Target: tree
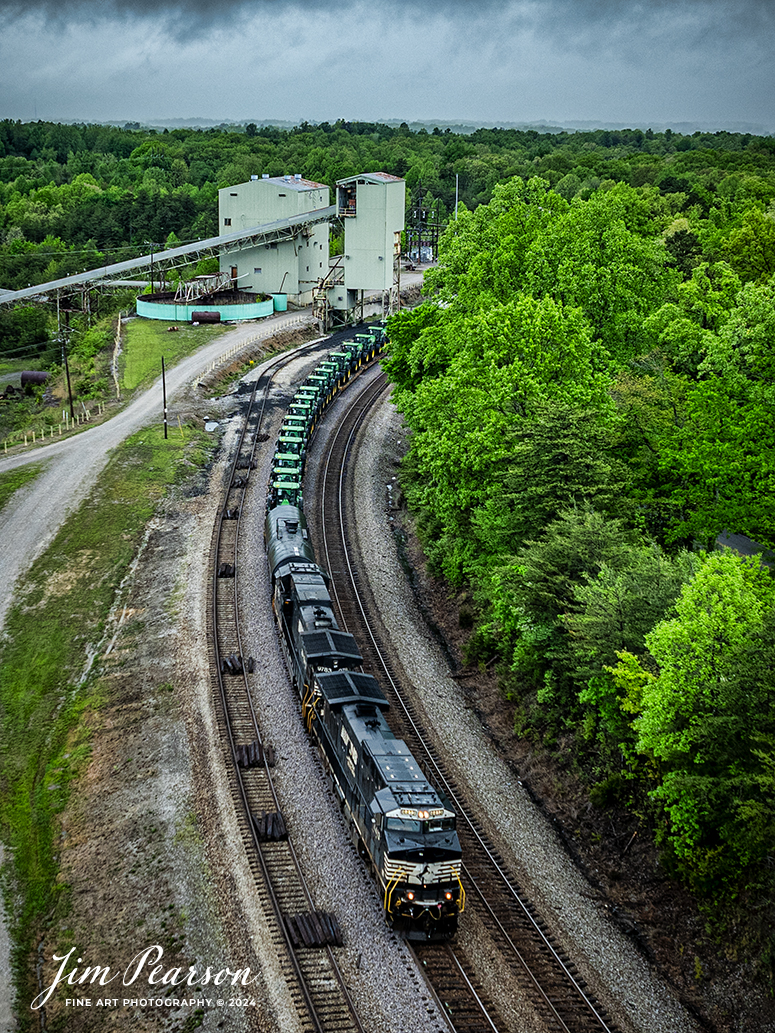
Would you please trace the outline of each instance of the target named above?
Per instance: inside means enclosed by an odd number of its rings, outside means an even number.
[[[476,534],[492,548],[492,541],[502,541],[509,552],[526,540],[538,536],[564,509],[589,507],[614,516],[625,508],[625,469],[614,453],[616,439],[611,408],[604,405],[589,407],[567,403],[563,397],[538,398],[530,407],[527,417],[519,422],[510,433],[510,445],[503,472],[497,479],[503,487],[495,490],[474,519]]]
[[[740,228],[731,232],[724,247],[724,255],[744,280],[761,282],[772,276],[775,271],[775,213],[771,210],[763,213],[759,208],[750,208],[745,214]]]
[[[596,193],[586,202],[576,197],[566,214],[550,220],[536,238],[525,260],[527,286],[537,296],[551,296],[567,305],[580,307],[597,337],[616,360],[626,360],[640,353],[642,319],[659,306],[677,281],[679,275],[669,267],[669,255],[662,239],[655,236],[655,214],[645,199],[632,188],[619,184],[609,191]]]
[[[422,377],[414,391],[399,391],[397,402],[412,430],[411,451],[412,475],[405,487],[410,502],[432,516],[433,535],[427,546],[447,576],[459,581],[472,562],[481,562],[480,544],[471,533],[471,515],[502,486],[502,472],[512,452],[515,430],[531,419],[532,407],[543,399],[562,397],[579,406],[602,404],[606,396],[607,378],[595,370],[594,349],[586,323],[578,311],[567,309],[548,298],[540,301],[518,294],[508,302],[468,316],[447,308],[434,317],[431,310],[418,314],[416,326],[423,325],[417,352],[399,336],[397,356],[403,383],[418,372],[412,361],[433,363],[436,375]]]
[[[624,562],[616,567],[604,562],[595,576],[587,575],[573,588],[574,606],[561,618],[569,634],[570,653],[572,658],[571,674],[579,688],[579,701],[589,706],[601,731],[601,738],[612,753],[624,753],[631,757],[633,752],[634,735],[623,689],[610,672],[621,652],[644,655],[646,636],[667,614],[674,604],[683,585],[690,580],[699,563],[696,555],[683,550],[673,557],[665,554],[656,543],[634,547],[622,557]]]
[[[727,552],[708,554],[676,603],[676,617],[662,622],[646,636],[646,643],[659,668],[659,676],[644,686],[641,712],[636,721],[639,751],[652,755],[658,764],[660,784],[651,795],[663,802],[668,816],[670,841],[683,866],[700,882],[721,873],[734,876],[747,864],[760,857],[769,845],[758,841],[745,829],[746,797],[756,798],[769,765],[759,754],[762,736],[773,736],[775,685],[772,676],[772,629],[775,622],[775,585],[767,569]]]
[[[595,576],[605,567],[616,570],[626,567],[631,550],[639,545],[639,536],[618,520],[611,520],[588,508],[565,511],[548,526],[540,539],[526,543],[516,554],[490,572],[487,582],[487,591],[490,607],[490,623],[486,633],[499,642],[500,652],[513,672],[512,685],[518,684],[520,694],[536,690],[538,703],[551,708],[556,718],[568,724],[580,709],[571,670],[568,629],[563,616],[574,609],[577,587]],[[541,719],[543,724],[552,719],[548,709]]]

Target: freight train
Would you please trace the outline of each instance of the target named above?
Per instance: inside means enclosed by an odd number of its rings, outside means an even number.
[[[300,696],[303,721],[316,742],[360,853],[368,859],[379,885],[386,919],[397,933],[408,940],[443,941],[454,937],[466,897],[461,881],[461,852],[454,813],[448,801],[432,787],[405,742],[393,734],[384,715],[390,705],[375,678],[362,670],[363,661],[353,636],[339,628],[333,610],[326,572],[316,563],[303,515],[302,474],[308,441],[326,405],[363,363],[374,357],[386,340],[383,327],[370,327],[368,334],[358,335],[327,356],[295,396],[277,443],[268,495],[265,538],[273,591],[273,608],[293,684]]]

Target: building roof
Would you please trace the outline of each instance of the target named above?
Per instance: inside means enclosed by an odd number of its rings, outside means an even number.
[[[371,182],[381,183],[392,182],[401,182],[402,178],[383,172],[373,172],[371,173],[362,173],[337,181],[337,186],[343,185],[361,180],[365,180]]]
[[[285,176],[269,177],[266,179],[259,180],[259,182],[269,182],[275,185],[296,190],[303,191],[318,189],[328,189],[326,185],[305,179],[300,176],[290,175]],[[249,184],[239,184],[243,186]]]

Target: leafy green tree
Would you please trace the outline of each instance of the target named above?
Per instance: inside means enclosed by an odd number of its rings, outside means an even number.
[[[455,346],[446,341],[444,311],[434,304],[426,303],[411,309],[405,309],[390,318],[388,322],[389,344],[383,366],[399,391],[415,391],[423,379],[435,376],[445,371],[455,353]]]
[[[569,726],[581,713],[576,687],[570,673],[572,668],[568,629],[562,616],[574,610],[578,586],[597,576],[604,566],[616,570],[627,566],[629,554],[639,544],[639,536],[620,521],[609,519],[588,508],[567,511],[549,525],[540,539],[526,543],[516,554],[490,572],[485,582],[489,621],[480,634],[498,644],[498,651],[510,670],[507,686],[514,697],[528,698],[534,694],[538,709],[532,718],[539,726]]]
[[[775,211],[762,212],[759,208],[751,208],[744,214],[742,226],[729,234],[724,249],[724,255],[744,280],[761,282],[772,276],[775,271]]]
[[[397,401],[412,429],[411,451],[414,475],[406,490],[412,504],[433,515],[433,540],[428,547],[446,574],[458,581],[477,555],[478,545],[471,533],[471,515],[490,495],[500,490],[501,472],[511,454],[515,429],[530,417],[533,405],[542,399],[562,397],[582,406],[603,402],[608,380],[594,369],[593,347],[585,322],[578,311],[565,309],[550,299],[540,301],[518,294],[509,302],[465,318],[446,310],[419,340],[431,339],[436,349],[432,354],[446,356],[447,326],[453,327],[457,351],[445,373],[421,380],[413,394],[401,392]],[[417,320],[430,320],[427,312]]]
[[[616,440],[611,411],[604,403],[594,407],[574,405],[560,398],[537,399],[531,406],[528,417],[520,421],[509,434],[509,448],[503,472],[495,478],[502,487],[492,493],[474,518],[475,531],[486,547],[498,542],[505,551],[512,551],[527,539],[537,537],[564,509],[590,507],[613,516],[626,508],[626,470],[614,453]]]
[[[548,181],[535,177],[527,181],[516,178],[495,186],[492,200],[472,213],[459,207],[458,219],[450,222],[439,244],[439,266],[427,272],[424,281],[424,291],[446,304],[451,304],[469,311],[487,307],[490,303],[505,302],[515,293],[524,289],[525,256],[541,228],[567,208],[566,202],[551,190]]]
[[[733,877],[770,847],[746,829],[747,799],[757,799],[770,770],[769,756],[761,757],[761,735],[772,736],[775,695],[771,665],[773,653],[771,635],[775,605],[775,585],[767,569],[729,553],[708,554],[693,579],[684,588],[676,605],[676,616],[661,623],[646,636],[646,643],[659,668],[659,676],[644,685],[641,712],[636,721],[639,751],[652,755],[659,764],[660,784],[651,794],[663,803],[669,819],[669,838],[676,855],[700,886],[721,874]]]
[[[11,308],[3,306],[0,310],[0,354],[20,353],[20,357],[29,354],[34,346],[44,347],[48,342],[49,318],[43,309],[35,306],[23,306]]]
[[[775,543],[775,522],[771,502],[775,485],[775,430],[772,419],[775,396],[775,287],[748,283],[740,293],[738,306],[729,313],[719,333],[704,337],[705,357],[697,372],[704,378],[687,387],[682,425],[660,444],[659,466],[675,478],[671,499],[682,512],[682,520],[674,527],[674,535],[693,535],[710,544],[723,529],[741,531],[769,546]]]
[[[676,284],[677,273],[669,267],[669,255],[662,239],[655,236],[655,210],[638,192],[621,183],[610,190],[594,194],[586,203],[575,197],[566,215],[550,220],[542,233],[537,236],[525,261],[528,287],[538,296],[548,295],[567,304],[581,308],[597,336],[615,359],[625,360],[638,354],[641,349],[641,325],[644,317],[659,307]]]
[[[645,654],[645,637],[667,614],[675,602],[683,585],[690,580],[698,564],[697,556],[684,550],[672,557],[666,554],[655,544],[632,547],[624,557],[625,562],[617,567],[604,562],[595,576],[587,576],[573,587],[573,607],[561,617],[569,635],[572,675],[579,688],[579,700],[590,707],[603,743],[612,754],[623,753],[632,758],[635,738],[622,687],[611,674],[609,668],[616,665],[618,653]]]

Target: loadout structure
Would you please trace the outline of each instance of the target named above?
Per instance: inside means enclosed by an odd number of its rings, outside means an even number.
[[[382,171],[350,177],[337,182],[337,205],[329,205],[329,188],[296,174],[273,177],[265,175],[219,191],[219,235],[73,275],[15,292],[0,290],[0,305],[33,300],[56,300],[57,312],[90,311],[92,290],[113,286],[144,286],[145,280],[126,281],[127,273],[149,274],[152,288],[157,277],[162,291],[138,298],[138,313],[158,318],[189,319],[194,305],[221,309],[220,318],[254,318],[280,306],[282,296],[299,305],[313,304],[324,326],[362,320],[364,292],[380,292],[385,314],[399,308],[401,235],[404,228],[405,181]],[[168,269],[208,257],[219,257],[219,276],[190,282],[168,296],[163,290],[164,273]],[[344,224],[344,253],[329,263],[329,222],[338,216]],[[214,298],[232,292],[235,298]],[[275,301],[262,301],[271,294]]]
[[[383,310],[386,314],[399,308],[401,235],[404,228],[405,180],[383,172],[356,175],[337,182],[337,213],[344,225],[344,242],[343,255],[338,257],[325,280],[320,283],[315,293],[316,310],[327,327],[336,322],[361,321],[363,317],[363,296],[366,291],[378,291],[382,293]]]
[[[329,264],[329,236],[328,221],[308,220],[297,224],[293,234],[281,240],[270,240],[230,253],[221,253],[220,268],[240,290],[274,295],[285,294],[296,304],[305,305],[311,303],[313,289],[327,273]],[[219,190],[219,223],[224,232],[282,219],[301,218],[329,208],[329,190],[327,186],[304,178],[299,174],[277,176],[253,176],[250,181]]]

